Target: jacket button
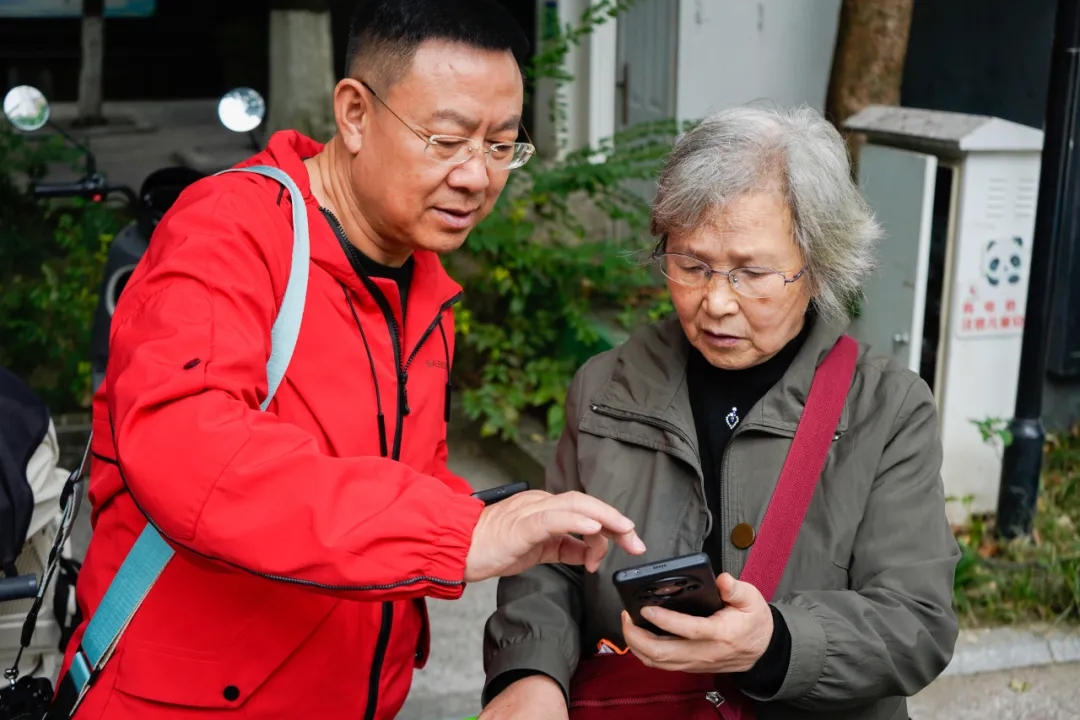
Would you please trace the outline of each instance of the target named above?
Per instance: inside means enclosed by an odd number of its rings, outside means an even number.
[[[731,540],[734,546],[740,549],[747,549],[754,543],[756,536],[754,528],[750,525],[746,523],[740,523],[733,528],[731,535]]]
[[[239,689],[235,686],[230,685],[224,688],[223,695],[226,700],[231,702],[235,701],[239,698],[240,694]]]

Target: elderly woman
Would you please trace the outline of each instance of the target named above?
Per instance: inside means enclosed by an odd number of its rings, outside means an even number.
[[[678,140],[662,172],[652,217],[656,261],[667,280],[676,315],[637,331],[624,345],[590,359],[577,373],[566,399],[567,424],[546,479],[549,492],[578,490],[602,499],[632,518],[648,549],[643,560],[656,561],[704,550],[711,561],[725,607],[706,619],[659,610],[645,618],[672,635],[655,635],[631,623],[611,578],[615,571],[643,561],[615,550],[594,575],[563,566],[541,566],[500,582],[497,610],[485,630],[485,718],[567,718],[580,664],[603,647],[628,648],[648,668],[727,677],[757,718],[907,719],[906,698],[924,688],[947,666],[958,632],[950,598],[959,550],[946,521],[936,409],[929,388],[917,375],[870,348],[849,343],[854,370],[842,411],[821,442],[824,465],[772,603],[741,576],[757,535],[804,410],[815,371],[846,330],[848,302],[872,268],[872,249],[881,232],[852,182],[845,144],[833,127],[811,108],[783,111],[744,106],[714,114]]]

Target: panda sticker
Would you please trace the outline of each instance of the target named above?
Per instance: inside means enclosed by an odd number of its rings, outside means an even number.
[[[1008,241],[990,240],[984,248],[982,267],[984,277],[991,287],[1004,289],[1010,286],[1018,285],[1023,280],[1026,261],[1025,247],[1022,238],[1014,236]]]
[[[963,283],[964,288],[957,299],[959,316],[955,326],[959,337],[983,337],[1022,334],[1024,323],[1024,308],[1026,301],[1028,264],[1029,260],[1028,249],[1023,237],[1014,237],[989,239],[983,247],[982,256],[977,275],[969,283]]]

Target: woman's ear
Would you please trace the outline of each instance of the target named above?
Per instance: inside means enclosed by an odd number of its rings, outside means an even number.
[[[372,99],[368,90],[357,80],[350,78],[344,78],[336,85],[333,98],[334,111],[337,130],[350,154],[356,154],[362,146],[363,135],[367,126],[366,120],[370,112]]]

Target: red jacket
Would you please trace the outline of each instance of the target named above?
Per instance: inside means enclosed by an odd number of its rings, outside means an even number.
[[[470,497],[468,484],[447,470],[445,411],[453,350],[453,306],[462,293],[432,253],[417,252],[404,323],[396,284],[371,278],[389,303],[389,318],[358,276],[313,195],[302,161],[322,146],[294,132],[274,134],[267,150],[244,164],[274,164],[290,174],[304,194],[310,226],[311,269],[302,328],[286,377],[265,414],[257,409],[267,390],[265,365],[270,354],[270,329],[286,286],[293,236],[288,192],[272,180],[244,173],[210,177],[187,189],[162,221],[118,305],[111,327],[110,361],[105,384],[93,401],[94,457],[90,481],[93,535],[76,592],[84,617],[92,616],[112,577],[149,517],[177,551],[119,642],[117,651],[86,695],[77,718],[188,718],[196,707],[204,718],[394,717],[406,698],[413,670],[426,660],[428,640],[423,597],[458,598],[463,590],[465,559],[482,503]],[[390,458],[381,457],[377,410],[381,401]],[[356,309],[371,355],[352,315],[346,293]],[[75,633],[64,667],[81,638],[84,626]]]

